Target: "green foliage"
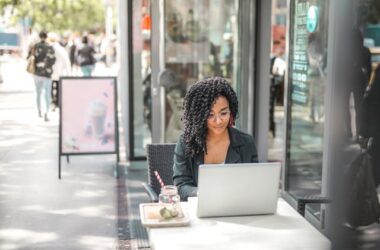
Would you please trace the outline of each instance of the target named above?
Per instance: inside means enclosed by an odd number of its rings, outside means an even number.
[[[59,32],[67,30],[87,31],[99,28],[104,27],[105,11],[103,0],[0,0],[0,7],[2,11],[8,6],[8,8],[12,8],[13,19],[14,23],[23,18],[31,20],[31,28],[39,30],[44,29],[48,31],[54,31]]]

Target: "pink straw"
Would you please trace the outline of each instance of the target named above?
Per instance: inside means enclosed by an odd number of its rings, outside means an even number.
[[[164,185],[164,183],[161,178],[158,172],[159,171],[154,171],[154,173],[158,181],[162,188]]]

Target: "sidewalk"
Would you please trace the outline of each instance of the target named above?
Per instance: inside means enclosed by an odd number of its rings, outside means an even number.
[[[25,61],[13,61],[3,65],[1,70],[4,80],[0,85],[0,249],[4,250],[21,249],[89,249],[93,250],[118,249],[119,239],[122,234],[128,234],[128,228],[122,227],[119,220],[120,210],[125,204],[120,194],[125,194],[125,179],[117,180],[114,175],[116,155],[80,156],[70,156],[70,164],[66,164],[66,159],[62,157],[62,179],[58,180],[58,110],[50,114],[50,122],[45,122],[38,116],[35,104],[34,84],[31,77],[25,72]],[[124,241],[124,249],[129,249],[128,241]]]

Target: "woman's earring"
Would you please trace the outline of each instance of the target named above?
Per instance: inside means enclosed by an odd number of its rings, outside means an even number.
[[[229,122],[228,127],[231,127],[229,128],[233,127],[234,123],[234,119],[233,116],[231,116]]]

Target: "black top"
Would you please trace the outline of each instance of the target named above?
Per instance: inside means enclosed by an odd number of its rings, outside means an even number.
[[[93,65],[96,63],[95,60],[94,55],[95,51],[94,48],[86,44],[78,51],[78,54],[77,61],[80,66]]]
[[[199,166],[204,163],[204,153],[201,153],[192,158],[185,156],[185,145],[183,139],[183,135],[181,135],[175,149],[173,171],[173,182],[177,187],[182,200],[187,200],[188,197],[195,196],[197,195],[198,176]],[[258,162],[257,151],[253,137],[234,128],[228,128],[230,143],[225,161],[225,163],[254,163]]]
[[[46,41],[42,41],[34,45],[34,51],[33,55],[35,56],[35,70],[34,74],[36,75],[50,78],[53,72],[52,68],[56,60],[54,48],[45,42]]]

